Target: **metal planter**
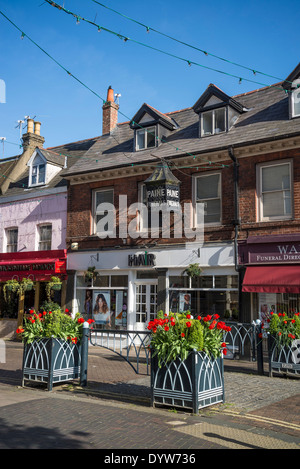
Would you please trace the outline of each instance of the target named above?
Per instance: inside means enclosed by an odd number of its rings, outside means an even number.
[[[268,335],[268,345],[269,367],[269,376],[272,377],[274,373],[278,374],[300,376],[300,353],[299,340],[294,342],[295,345],[289,347],[285,346],[278,346],[275,339],[272,335]]]
[[[198,413],[199,409],[225,401],[224,384],[224,375],[223,358],[213,358],[201,352],[193,351],[188,356],[186,360],[182,361],[179,357],[174,361],[168,363],[164,363],[160,369],[158,365],[158,360],[156,356],[151,356],[151,403],[153,407],[156,404],[193,409],[193,413]]]
[[[36,382],[47,383],[48,390],[51,391],[54,383],[59,383],[76,379],[80,377],[81,347],[79,344],[73,344],[61,339],[53,338],[43,338],[24,345],[23,362],[22,387],[25,381],[32,381]]]

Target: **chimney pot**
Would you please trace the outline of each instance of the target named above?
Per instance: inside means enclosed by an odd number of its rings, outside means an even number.
[[[27,119],[27,132],[29,133],[33,133],[34,131],[33,132],[34,123],[33,119]]]
[[[110,102],[114,102],[114,91],[111,87],[110,85],[107,92],[107,100],[105,101]]]
[[[39,122],[34,122],[34,132],[36,135],[40,135],[40,129],[41,123]]]
[[[110,85],[107,92],[107,100],[103,106],[102,109],[103,109],[102,122],[102,135],[111,133],[113,129],[117,126],[118,118],[118,112],[119,106],[118,104],[114,102],[114,90],[113,90]]]

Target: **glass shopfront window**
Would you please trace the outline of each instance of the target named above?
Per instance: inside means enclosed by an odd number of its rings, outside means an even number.
[[[194,279],[190,279],[186,276],[180,277],[176,277],[170,276],[169,281],[169,304],[170,312],[190,311],[193,316],[199,315],[218,314],[222,319],[232,315],[238,310],[238,280],[237,276],[226,275],[220,276],[213,276],[201,276]]]
[[[87,285],[85,281],[84,276],[78,275],[77,278],[76,298],[78,311],[86,319],[95,319],[94,327],[101,329],[127,329],[127,308],[128,286],[128,275],[98,275],[96,279],[91,282]]]

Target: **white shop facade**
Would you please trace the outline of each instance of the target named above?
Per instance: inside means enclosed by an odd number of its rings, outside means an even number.
[[[233,242],[205,244],[199,247],[192,245],[172,246],[135,249],[119,249],[78,252],[68,252],[67,266],[69,285],[69,292],[72,296],[71,306],[73,315],[78,312],[85,317],[94,319],[98,328],[137,330],[145,330],[149,320],[154,318],[159,310],[175,312],[190,310],[193,315],[219,314],[220,318],[227,318],[237,312],[238,304],[238,275],[235,269]],[[191,278],[181,272],[192,263],[198,263],[202,269],[201,277]],[[94,267],[97,274],[95,279],[87,281],[84,274],[89,267]]]

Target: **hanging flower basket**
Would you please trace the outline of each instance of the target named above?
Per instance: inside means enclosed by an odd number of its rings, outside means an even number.
[[[31,291],[33,289],[34,283],[30,278],[23,278],[21,282],[20,281],[19,290],[19,295],[26,291]]]
[[[4,298],[6,302],[10,302],[11,300],[11,293],[18,293],[20,288],[20,285],[18,281],[14,279],[13,280],[9,280],[6,282],[5,283],[3,287]]]
[[[91,282],[92,280],[95,281],[98,275],[98,273],[95,269],[97,268],[94,266],[90,266],[92,267],[88,267],[88,268],[84,273],[85,282]]]
[[[49,301],[51,301],[51,290],[61,290],[62,284],[62,282],[60,278],[55,276],[52,276],[50,280],[46,285],[46,292],[48,300]]]
[[[191,264],[189,264],[189,266],[185,269],[183,270],[182,275],[186,274],[188,277],[193,278],[198,277],[201,275],[202,271],[202,269],[199,264],[195,263]]]

